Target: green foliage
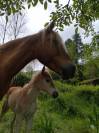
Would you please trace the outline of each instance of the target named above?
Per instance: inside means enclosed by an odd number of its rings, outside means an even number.
[[[74,35],[73,34],[73,39],[67,39],[69,40],[65,41],[65,44],[67,48],[69,54],[74,63],[75,63],[76,67],[76,72],[75,76],[76,80],[81,80],[79,81],[83,80],[84,76],[83,78],[83,72],[82,74],[83,69],[83,65],[84,53],[84,44],[82,42],[80,34],[79,35],[76,31]],[[80,60],[80,64],[79,62]]]
[[[76,93],[77,96],[82,99],[90,103],[92,102],[93,97],[95,97],[95,89],[94,91],[93,87],[83,86],[82,89],[78,89]],[[81,87],[80,86],[80,88],[81,88]],[[85,90],[85,88],[86,88],[86,89]]]
[[[79,35],[76,31],[75,34],[74,34],[72,39],[69,39],[65,41],[65,44],[69,54],[71,58],[76,65],[79,65],[79,60],[82,60],[83,59],[84,45],[82,42],[82,40],[80,34]]]
[[[93,56],[97,58],[99,58],[99,33],[97,34],[94,36],[93,36],[91,44],[91,47],[93,52]],[[99,63],[99,62],[98,61],[98,63]]]
[[[5,14],[9,15],[13,12],[14,13],[20,11],[23,7],[24,9],[23,2],[21,0],[17,1],[8,0],[6,1],[1,0],[0,3],[0,15],[4,15]]]
[[[45,11],[47,8],[47,1],[45,1],[44,6]]]
[[[54,100],[53,98],[50,102],[50,104],[49,102],[51,109],[50,107],[50,111],[54,112],[52,111],[54,111],[58,112],[62,114],[64,114],[64,110],[66,109],[66,105],[64,97],[60,95],[57,99]]]
[[[65,42],[66,47],[68,51],[69,55],[74,63],[75,63],[75,62],[77,59],[77,55],[75,42],[71,39],[67,39]]]
[[[69,54],[72,60],[76,65],[76,69],[75,80],[76,82],[81,81],[85,79],[90,79],[99,77],[99,36],[98,34],[94,36],[91,43],[89,44],[84,44],[82,43],[80,35],[78,33],[75,33],[74,37],[73,35],[73,39],[69,39],[65,41],[65,44],[67,48]]]
[[[20,12],[21,14],[21,10],[24,9],[25,9],[25,4],[29,5],[28,6],[29,9],[32,5],[34,7],[39,3],[43,5],[44,5],[44,9],[48,9],[47,8],[48,3],[52,3],[52,1],[50,0],[23,0],[25,1],[19,0],[14,1],[12,0],[6,0],[8,1],[1,0],[0,3],[0,16],[5,15],[11,15],[13,12],[13,14],[17,12]]]
[[[87,60],[91,58],[92,58],[92,54],[93,50],[90,44],[85,44],[84,47],[84,59]]]
[[[99,113],[96,105],[95,104],[94,102],[93,106],[92,111],[93,109],[93,115],[88,117],[90,126],[96,129],[96,133],[99,133]],[[94,99],[93,98],[93,100],[94,100]]]
[[[88,78],[91,79],[89,78],[94,78],[99,77],[99,34],[98,34],[94,36],[91,43],[86,45],[84,45],[84,59],[85,61],[83,75],[84,73],[84,77],[88,79]]]
[[[24,73],[21,72],[19,73],[12,79],[11,84],[17,86],[22,86],[29,82],[31,78],[31,74],[33,73],[26,73],[28,74]]]
[[[90,79],[94,78],[99,77],[99,60],[98,62],[99,58],[97,57],[95,58],[93,58],[88,61],[87,62],[84,66],[84,71],[83,72],[85,78],[86,76],[86,79]]]
[[[64,28],[64,26],[68,26],[69,25],[75,20],[76,21],[75,28],[76,26],[76,31],[78,30],[78,26],[79,26],[84,29],[85,29],[86,33],[90,32],[88,31],[93,31],[92,22],[98,19],[99,19],[99,5],[98,0],[89,0],[83,1],[85,0],[78,1],[80,0],[73,0],[72,2],[74,3],[70,4],[71,1],[69,0],[68,1],[68,3],[64,4],[66,5],[60,4],[58,3],[56,6],[56,11],[51,13],[51,19],[56,21],[56,26],[57,26],[59,30],[63,30]]]

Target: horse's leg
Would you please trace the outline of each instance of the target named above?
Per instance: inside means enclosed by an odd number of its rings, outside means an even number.
[[[10,133],[13,133],[13,130],[16,117],[16,114],[14,114],[13,120],[12,120],[10,128],[11,128]]]
[[[32,133],[32,131],[33,119],[31,117],[30,119],[26,120],[28,119],[24,120],[26,121],[25,125],[26,123],[25,128],[25,133]]]
[[[14,133],[20,133],[21,131],[20,132],[21,128],[22,120],[22,116],[21,115],[17,115],[16,113],[15,124],[14,129]]]

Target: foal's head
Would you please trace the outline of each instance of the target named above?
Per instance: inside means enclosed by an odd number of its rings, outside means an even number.
[[[53,98],[56,98],[58,96],[58,92],[55,87],[51,76],[50,75],[46,70],[45,72],[45,67],[43,67],[42,71],[41,71],[35,76],[34,81],[34,85],[35,83],[37,90],[38,88],[40,92],[41,89],[41,91],[45,91],[49,93]]]
[[[44,64],[48,67],[52,69],[54,71],[60,74],[63,78],[64,79],[72,78],[74,76],[75,70],[75,66],[72,62],[67,52],[66,51],[65,45],[62,40],[60,36],[57,32],[53,31],[54,25],[53,21],[47,28],[42,31],[41,32],[42,39],[40,47],[39,53],[42,52],[42,54],[40,54],[38,58],[40,62]]]

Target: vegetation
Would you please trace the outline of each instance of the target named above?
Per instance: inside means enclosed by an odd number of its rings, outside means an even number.
[[[97,78],[99,78],[99,36],[98,32],[97,35],[93,36],[92,42],[89,44],[85,44],[83,43],[81,38],[79,34],[80,33],[75,32],[74,37],[73,35],[72,39],[69,39],[65,41],[65,44],[68,50],[68,52],[71,58],[76,65],[77,70],[76,68],[75,81],[77,82],[81,82],[83,80],[87,80],[92,79],[90,80]]]
[[[30,81],[32,73],[28,73],[30,72],[26,73],[21,72],[19,73],[12,79],[11,84],[11,85],[16,86],[22,86]]]
[[[58,80],[59,81],[54,81],[56,86],[58,89],[59,93],[59,97],[56,99],[54,99],[47,94],[45,93],[41,93],[38,99],[38,109],[36,113],[34,118],[33,131],[35,133],[99,133],[99,86],[94,87],[92,86],[84,86],[86,85],[81,86],[77,86],[69,85]],[[13,114],[10,109],[9,111],[0,122],[0,133],[5,133],[9,132],[10,128],[10,123],[13,117]],[[0,109],[1,111],[2,102],[0,104]],[[22,129],[24,132],[24,127]]]
[[[99,86],[85,85],[78,85],[80,83],[90,82],[93,79],[99,79],[99,33],[93,36],[91,44],[84,44],[78,31],[79,26],[84,29],[86,33],[92,32],[93,33],[94,29],[92,25],[93,21],[99,20],[99,0],[72,0],[68,0],[65,4],[61,4],[59,0],[21,0],[15,0],[17,1],[9,0],[0,0],[0,16],[5,16],[5,24],[1,25],[3,29],[2,33],[3,37],[2,43],[4,42],[6,35],[8,27],[9,16],[14,18],[15,25],[11,26],[16,28],[11,28],[12,33],[10,34],[16,38],[20,34],[16,32],[18,31],[18,25],[17,20],[19,20],[20,15],[25,8],[25,4],[27,4],[28,8],[36,6],[40,2],[46,10],[49,3],[56,5],[55,6],[55,11],[50,14],[50,21],[55,21],[56,26],[60,31],[64,30],[64,26],[68,26],[73,23],[75,27],[75,34],[72,39],[68,39],[65,43],[69,53],[73,61],[76,65],[77,69],[74,79],[68,81],[67,85],[65,81],[61,81],[59,76],[51,71],[51,73],[55,81],[55,84],[58,89],[59,93],[59,97],[57,99],[53,99],[45,93],[41,93],[38,99],[38,109],[35,115],[34,119],[33,130],[34,133],[99,133]],[[0,133],[6,133],[10,132],[10,124],[12,120],[13,114],[10,109],[9,111],[1,121],[0,119]],[[20,73],[15,77],[13,78],[12,85],[18,85],[22,86],[30,80],[32,73]],[[0,104],[0,111],[1,109],[3,100]],[[76,84],[76,85],[71,85],[71,83]],[[81,81],[85,79],[87,81]],[[24,132],[24,127],[22,129]]]
[[[87,1],[81,0],[71,0],[73,1],[69,0],[63,4],[58,0],[27,0],[21,1],[23,0],[18,0],[14,1],[10,0],[5,1],[1,0],[0,3],[0,14],[1,16],[4,15],[7,17],[9,15],[13,14],[17,12],[21,12],[22,9],[25,9],[26,5],[25,7],[26,3],[29,9],[32,5],[34,7],[39,3],[43,5],[44,9],[47,9],[47,5],[50,3],[54,4],[56,9],[55,11],[51,13],[50,18],[56,22],[56,25],[59,30],[63,30],[65,25],[66,26],[69,25],[75,21],[75,26],[77,30],[78,28],[78,26],[86,30],[87,33],[93,30],[92,23],[94,21],[99,19],[99,4],[98,0],[85,0]]]
[[[85,29],[86,33],[88,33],[88,32],[93,30],[92,26],[92,22],[99,19],[99,12],[98,14],[99,9],[99,5],[98,0],[85,0],[87,1],[81,0],[73,0],[71,3],[71,0],[68,0],[65,4],[61,4],[57,2],[56,7],[56,12],[52,12],[51,15],[51,17],[54,21],[55,19],[57,23],[56,25],[60,28],[58,29],[63,30],[65,25],[69,25],[75,21],[76,22],[75,25],[77,31],[79,26],[80,27],[84,29]]]

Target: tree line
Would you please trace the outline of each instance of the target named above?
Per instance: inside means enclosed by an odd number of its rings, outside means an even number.
[[[67,39],[65,42],[65,44],[68,50],[69,54],[73,61],[76,65],[76,69],[77,69],[75,76],[76,79],[80,81],[87,79],[98,78],[99,76],[99,34],[98,32],[95,36],[94,35],[90,44],[88,43],[84,44],[82,41],[81,37],[79,33],[75,32],[74,37],[73,35],[72,39]]]

